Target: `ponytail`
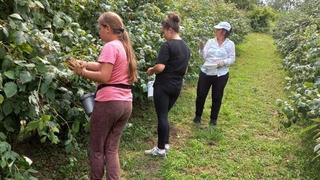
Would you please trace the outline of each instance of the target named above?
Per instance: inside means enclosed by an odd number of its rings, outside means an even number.
[[[129,35],[130,34],[126,31],[128,30],[124,30],[124,32],[120,35],[121,37],[119,38],[123,45],[125,49],[127,57],[129,64],[129,80],[132,84],[133,83],[137,81],[137,65],[136,58],[131,42]]]

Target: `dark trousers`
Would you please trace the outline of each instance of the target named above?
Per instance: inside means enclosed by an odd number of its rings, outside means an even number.
[[[210,116],[211,122],[216,123],[220,109],[225,87],[227,83],[229,76],[229,72],[225,75],[219,77],[217,76],[209,76],[202,72],[200,72],[197,88],[196,109],[196,116],[201,117],[202,115],[205,102],[207,96],[210,88],[212,85],[212,99],[211,114]]]
[[[112,180],[120,180],[120,165],[118,152],[121,135],[126,123],[131,115],[132,107],[132,102],[122,101],[109,101],[107,102],[95,102],[94,110],[91,116],[90,125],[90,142],[89,146],[90,174],[90,180],[101,180],[104,174],[105,164],[107,171],[107,179]]]
[[[169,143],[169,130],[168,113],[172,107],[175,103],[180,93],[181,89],[181,87],[167,87],[155,86],[154,89],[154,101],[155,109],[157,114],[158,122],[158,129],[157,127],[158,133],[158,148],[163,149],[164,149],[165,145]]]

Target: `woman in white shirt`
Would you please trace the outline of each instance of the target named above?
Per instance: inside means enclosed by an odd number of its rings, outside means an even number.
[[[231,25],[227,22],[221,22],[215,26],[215,38],[208,40],[205,45],[200,51],[204,59],[204,63],[201,67],[197,88],[196,108],[195,117],[193,121],[198,124],[201,123],[201,118],[206,98],[208,94],[210,88],[212,85],[212,103],[211,110],[210,121],[209,125],[216,126],[219,112],[221,105],[222,100],[225,86],[226,86],[229,76],[229,66],[234,63],[235,59],[235,47],[234,42],[227,38],[229,37],[231,30]]]

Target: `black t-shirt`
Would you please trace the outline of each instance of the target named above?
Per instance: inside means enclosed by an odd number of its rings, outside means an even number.
[[[165,65],[165,69],[160,73],[156,75],[155,86],[159,85],[165,87],[175,86],[176,87],[180,87],[182,86],[183,76],[185,75],[187,67],[188,67],[188,62],[190,58],[190,51],[188,47],[184,41],[182,40],[177,40],[173,39],[175,40],[169,40],[162,44],[158,55],[156,64],[163,64]]]

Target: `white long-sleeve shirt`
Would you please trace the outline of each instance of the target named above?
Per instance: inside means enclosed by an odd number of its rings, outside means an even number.
[[[202,51],[200,51],[204,59],[204,63],[201,67],[201,71],[206,74],[209,75],[214,75],[221,76],[226,74],[230,71],[228,67],[235,62],[235,47],[234,42],[227,38],[220,47],[215,37],[214,39],[209,39],[205,45]],[[223,61],[224,66],[218,67],[216,65],[219,61]]]

